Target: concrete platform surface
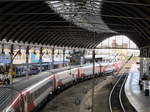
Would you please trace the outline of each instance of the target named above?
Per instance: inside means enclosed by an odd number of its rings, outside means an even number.
[[[137,71],[138,66],[137,65],[133,65],[131,68],[127,81],[125,85],[125,92],[127,96],[128,99],[133,106],[137,111],[138,112],[150,112],[150,96],[145,96],[144,91],[140,91],[139,84],[138,86],[139,77],[140,75],[138,69]]]

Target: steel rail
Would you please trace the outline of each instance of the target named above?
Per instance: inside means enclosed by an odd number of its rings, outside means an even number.
[[[113,87],[109,95],[109,106],[110,112],[113,112],[111,101],[112,96],[113,92],[115,89],[117,85],[123,76],[124,75],[121,75]]]
[[[124,112],[126,112],[123,104],[122,98],[122,94],[123,88],[127,79],[128,75],[126,75],[124,82],[122,84],[119,94],[119,99],[121,106],[121,107],[123,111]]]

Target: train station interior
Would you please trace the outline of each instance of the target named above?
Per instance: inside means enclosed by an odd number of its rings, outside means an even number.
[[[150,36],[150,1],[148,0],[0,0],[0,112],[150,112]]]

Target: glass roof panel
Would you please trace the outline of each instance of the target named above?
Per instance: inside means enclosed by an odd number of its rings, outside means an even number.
[[[103,0],[94,0],[78,1],[71,1],[65,0],[63,1],[59,0],[61,1],[56,1],[46,2],[51,8],[59,14],[65,19],[68,21],[72,21],[72,22],[80,27],[84,28],[91,31],[97,31],[98,33],[109,32],[114,32],[108,28],[101,18],[100,14],[101,10],[101,1]],[[93,24],[96,20],[97,24]]]

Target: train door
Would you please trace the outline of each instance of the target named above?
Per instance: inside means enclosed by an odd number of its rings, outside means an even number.
[[[23,105],[23,100],[21,94],[19,94],[16,98],[11,105],[11,107],[10,109],[10,107],[9,108],[7,111],[8,112],[9,110],[9,112],[24,112],[24,108],[23,110],[24,106]],[[11,110],[12,107],[13,109],[13,110],[13,111],[12,110],[12,108]]]
[[[85,75],[85,72],[84,71],[85,67],[80,67],[79,72],[80,79],[81,77],[82,79]]]
[[[54,92],[56,88],[56,81],[55,74],[53,74],[53,88]]]
[[[22,96],[21,94],[20,103],[20,112],[24,112],[24,101]]]
[[[24,104],[24,112],[28,112],[28,102],[27,99],[28,101],[27,97],[27,93],[25,93],[23,94]]]

